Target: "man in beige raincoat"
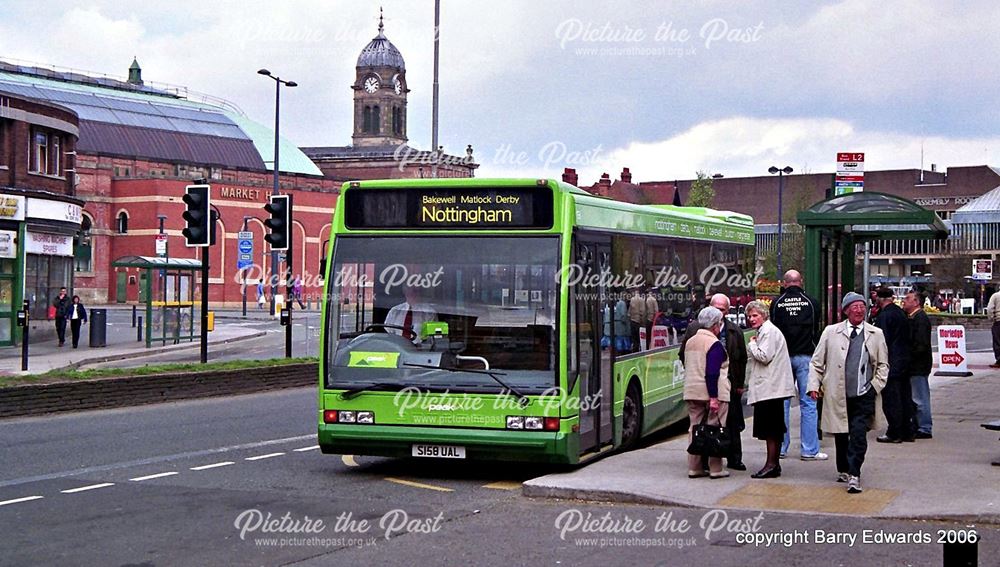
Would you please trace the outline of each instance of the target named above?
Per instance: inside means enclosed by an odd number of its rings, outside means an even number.
[[[876,411],[876,397],[886,384],[888,373],[888,351],[882,330],[865,322],[867,306],[864,296],[850,291],[842,300],[842,308],[847,320],[827,326],[824,330],[811,360],[808,384],[808,395],[816,400],[822,392],[824,400],[821,418],[821,429],[834,435],[836,447],[837,481],[848,483],[848,493],[862,493],[860,476],[867,449],[867,432],[872,426]]]

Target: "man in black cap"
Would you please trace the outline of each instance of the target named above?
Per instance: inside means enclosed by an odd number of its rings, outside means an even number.
[[[913,410],[909,370],[910,364],[910,345],[911,335],[908,318],[905,313],[894,301],[894,292],[890,287],[882,286],[876,292],[880,307],[874,325],[883,331],[888,350],[889,362],[889,372],[887,382],[882,395],[882,405],[888,424],[886,433],[875,440],[881,443],[898,443],[915,440],[912,428]]]

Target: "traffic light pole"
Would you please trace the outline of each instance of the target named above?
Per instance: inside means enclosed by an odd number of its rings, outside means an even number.
[[[287,233],[288,247],[286,251],[286,302],[285,307],[288,312],[287,324],[285,331],[285,358],[292,358],[292,321],[293,303],[292,299],[294,285],[292,281],[293,267],[293,244],[294,240],[291,220],[293,208],[293,198],[289,193],[287,206],[289,223],[287,229]]]
[[[202,364],[207,363],[208,347],[208,307],[209,295],[208,291],[209,279],[209,267],[210,247],[202,247],[202,267],[201,274],[202,278],[201,293],[201,331],[200,360]]]

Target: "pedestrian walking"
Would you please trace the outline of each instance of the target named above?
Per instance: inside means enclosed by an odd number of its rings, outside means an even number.
[[[78,348],[80,335],[81,325],[87,323],[87,312],[78,295],[72,296],[72,303],[68,304],[66,308],[64,318],[70,322],[72,342],[72,348]]]
[[[796,396],[797,392],[785,338],[777,327],[770,321],[768,308],[761,301],[753,301],[745,308],[750,327],[758,331],[751,339],[747,350],[750,356],[748,377],[749,395],[748,403],[754,406],[754,417],[753,436],[766,442],[767,455],[765,465],[751,477],[759,479],[780,477],[782,473],[779,458],[780,448],[786,429],[783,414],[785,401]]]
[[[266,302],[266,296],[264,282],[263,278],[261,278],[257,286],[257,302],[259,310],[263,310]]]
[[[1000,290],[991,295],[987,306],[986,313],[988,318],[992,323],[991,331],[992,335],[992,346],[995,359],[994,363],[989,366],[992,368],[1000,368]]]
[[[860,477],[867,450],[867,433],[870,422],[874,419],[877,395],[885,386],[889,370],[888,351],[883,333],[879,328],[865,322],[867,307],[864,297],[856,292],[848,292],[842,302],[842,308],[847,320],[825,327],[810,363],[808,394],[815,401],[822,395],[824,400],[821,419],[822,430],[834,436],[836,450],[837,482],[846,482],[848,493],[859,493],[863,490]]]
[[[820,310],[817,301],[805,293],[802,287],[803,281],[801,274],[793,269],[784,274],[784,292],[772,302],[770,309],[770,321],[783,333],[789,354],[790,363],[797,388],[800,413],[800,459],[808,461],[828,460],[828,455],[820,450],[817,408],[816,401],[807,395],[809,364],[817,343],[817,334]],[[780,457],[786,457],[790,444],[790,429],[789,424],[790,400],[784,403],[784,418],[786,430],[780,452]]]
[[[67,295],[67,288],[61,287],[57,298],[53,301],[54,317],[59,347],[64,346],[65,340],[66,319],[65,314],[70,303],[70,299]]]
[[[912,429],[915,439],[932,439],[932,422],[929,385],[929,377],[933,362],[931,346],[931,323],[923,308],[923,298],[919,292],[911,291],[905,295],[902,306],[909,319],[910,335],[910,365],[909,370],[912,399],[915,408]]]
[[[719,338],[725,348],[728,362],[728,374],[731,390],[731,398],[725,423],[730,436],[730,449],[727,458],[727,468],[744,472],[747,468],[743,461],[741,432],[746,428],[742,408],[742,395],[745,389],[748,354],[742,330],[734,323],[723,316],[722,325],[719,334]],[[711,296],[710,305],[724,314],[729,312],[730,298],[721,292]],[[686,344],[696,333],[702,327],[696,322],[689,326],[682,340],[678,354],[680,361],[684,364]]]
[[[726,422],[730,397],[730,385],[728,377],[729,365],[723,343],[718,338],[722,326],[723,314],[715,307],[706,307],[699,312],[697,320],[701,327],[687,343],[683,399],[687,402],[690,420],[689,435],[689,444],[693,438],[693,428],[704,420],[709,425],[718,426]],[[723,469],[721,457],[708,457],[709,471],[703,468],[701,456],[688,454],[688,475],[690,479],[708,476],[713,479],[729,477],[730,473]]]
[[[302,310],[306,307],[302,301],[302,295],[303,291],[301,275],[294,279],[292,290],[293,296]]]
[[[912,389],[910,383],[910,346],[911,335],[908,318],[901,308],[894,302],[894,292],[889,286],[882,286],[877,291],[880,307],[875,326],[881,329],[888,349],[889,367],[887,382],[882,395],[882,406],[888,425],[885,433],[875,440],[881,443],[894,443],[909,442],[914,440],[911,424],[913,415],[912,398]]]

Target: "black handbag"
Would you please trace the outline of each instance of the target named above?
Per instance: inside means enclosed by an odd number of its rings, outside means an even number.
[[[700,424],[693,425],[692,434],[692,440],[687,450],[688,454],[710,457],[726,457],[729,452],[731,442],[728,429],[723,426],[711,425],[707,424],[708,413],[706,413]]]

